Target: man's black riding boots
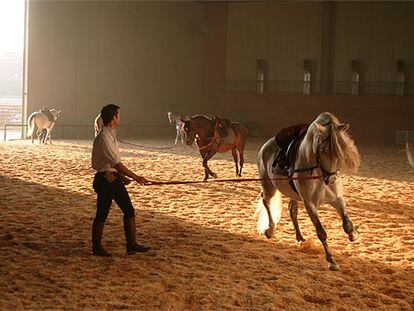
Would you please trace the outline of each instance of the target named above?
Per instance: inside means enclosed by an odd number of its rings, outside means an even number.
[[[139,252],[145,252],[147,251],[151,248],[149,247],[137,244],[135,236],[136,232],[135,225],[135,218],[134,216],[128,219],[124,219],[124,227],[126,239],[127,245],[126,243],[127,253],[129,254],[133,254]]]
[[[111,256],[111,254],[105,251],[102,246],[101,243],[102,236],[104,225],[104,223],[100,222],[95,219],[93,222],[92,235],[92,242],[93,246],[92,251],[93,249],[93,255],[98,256],[103,256],[107,257]]]

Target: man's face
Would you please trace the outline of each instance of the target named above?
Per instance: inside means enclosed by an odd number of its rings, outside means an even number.
[[[120,121],[120,110],[117,111],[119,112],[115,115],[113,121],[114,119],[114,125],[117,126],[119,125]]]

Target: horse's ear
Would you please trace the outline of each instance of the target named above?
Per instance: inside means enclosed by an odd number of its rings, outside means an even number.
[[[344,131],[344,132],[348,131],[350,126],[349,123],[343,123],[339,125],[338,128],[340,131]]]

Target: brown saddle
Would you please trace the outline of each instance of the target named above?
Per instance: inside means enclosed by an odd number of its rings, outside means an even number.
[[[224,138],[228,136],[229,135],[229,131],[231,127],[231,122],[229,119],[218,117],[220,116],[215,116],[217,117],[214,117],[212,121],[213,121],[214,131],[214,136],[216,136],[216,133],[219,137],[220,138]]]
[[[306,133],[309,126],[308,124],[300,124],[288,127],[281,130],[275,137],[275,139],[279,147],[279,151],[275,155],[274,160],[272,164],[273,172],[282,175],[290,176],[293,172],[294,167],[294,163],[299,146]],[[292,181],[290,181],[293,190],[297,192],[294,186]]]

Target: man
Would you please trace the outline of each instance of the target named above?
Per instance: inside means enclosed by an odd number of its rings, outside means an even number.
[[[120,121],[120,109],[117,105],[111,104],[104,107],[101,111],[101,115],[104,125],[102,130],[96,137],[93,143],[92,158],[92,167],[97,171],[93,183],[94,190],[97,194],[97,207],[96,216],[93,222],[92,231],[92,242],[93,246],[92,251],[94,256],[112,256],[103,249],[101,242],[102,235],[105,221],[108,215],[112,201],[114,200],[122,210],[126,240],[126,247],[128,255],[138,252],[145,252],[149,250],[149,247],[137,244],[135,238],[135,219],[134,210],[128,193],[125,186],[131,182],[130,178],[142,185],[148,182],[145,178],[135,174],[122,164],[115,129],[118,125]]]

